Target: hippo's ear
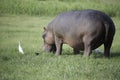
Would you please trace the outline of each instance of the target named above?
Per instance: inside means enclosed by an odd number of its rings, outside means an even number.
[[[45,28],[47,27],[42,28],[44,29],[44,31],[48,30]]]

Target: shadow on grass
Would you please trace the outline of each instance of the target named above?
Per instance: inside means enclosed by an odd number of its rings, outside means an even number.
[[[93,53],[94,58],[105,58],[104,53],[99,53],[101,54],[95,53]],[[110,59],[111,58],[116,58],[120,57],[120,52],[112,52],[111,55]]]
[[[93,53],[89,56],[93,56],[95,58],[105,58],[104,55],[104,53]],[[111,58],[116,58],[120,57],[120,52],[112,52],[111,54]],[[69,51],[67,52],[63,52],[62,56],[63,55],[67,55],[69,56],[72,55],[70,56],[74,55],[76,55]],[[79,54],[75,54],[78,55],[82,55],[83,57],[83,52],[82,50]]]
[[[11,59],[9,57],[5,56],[4,55],[1,59],[4,61],[9,61]]]
[[[120,52],[112,52],[111,55],[111,57],[120,57]]]

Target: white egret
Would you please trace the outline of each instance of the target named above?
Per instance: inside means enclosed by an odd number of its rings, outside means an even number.
[[[19,43],[18,47],[19,53],[24,54],[24,52],[21,45],[20,40]]]

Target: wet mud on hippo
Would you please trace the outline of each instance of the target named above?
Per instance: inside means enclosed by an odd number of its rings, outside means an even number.
[[[50,22],[46,28],[44,28],[43,39],[44,40],[43,51],[46,51],[51,52],[51,51],[55,52],[56,55],[61,55],[62,51],[62,46],[63,44],[67,44],[73,48],[73,50],[74,54],[78,54],[80,50],[83,50],[84,52],[84,56],[89,56],[93,50],[97,48],[103,44],[104,44],[104,53],[105,57],[110,57],[110,50],[113,40],[115,32],[115,26],[113,22],[109,16],[104,13],[100,11],[94,10],[83,10],[79,11],[75,11],[65,12],[58,15],[54,20]]]

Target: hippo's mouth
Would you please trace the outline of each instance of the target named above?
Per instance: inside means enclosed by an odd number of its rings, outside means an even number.
[[[44,45],[42,49],[43,51],[50,52],[55,52],[56,50],[56,46],[54,45]]]

